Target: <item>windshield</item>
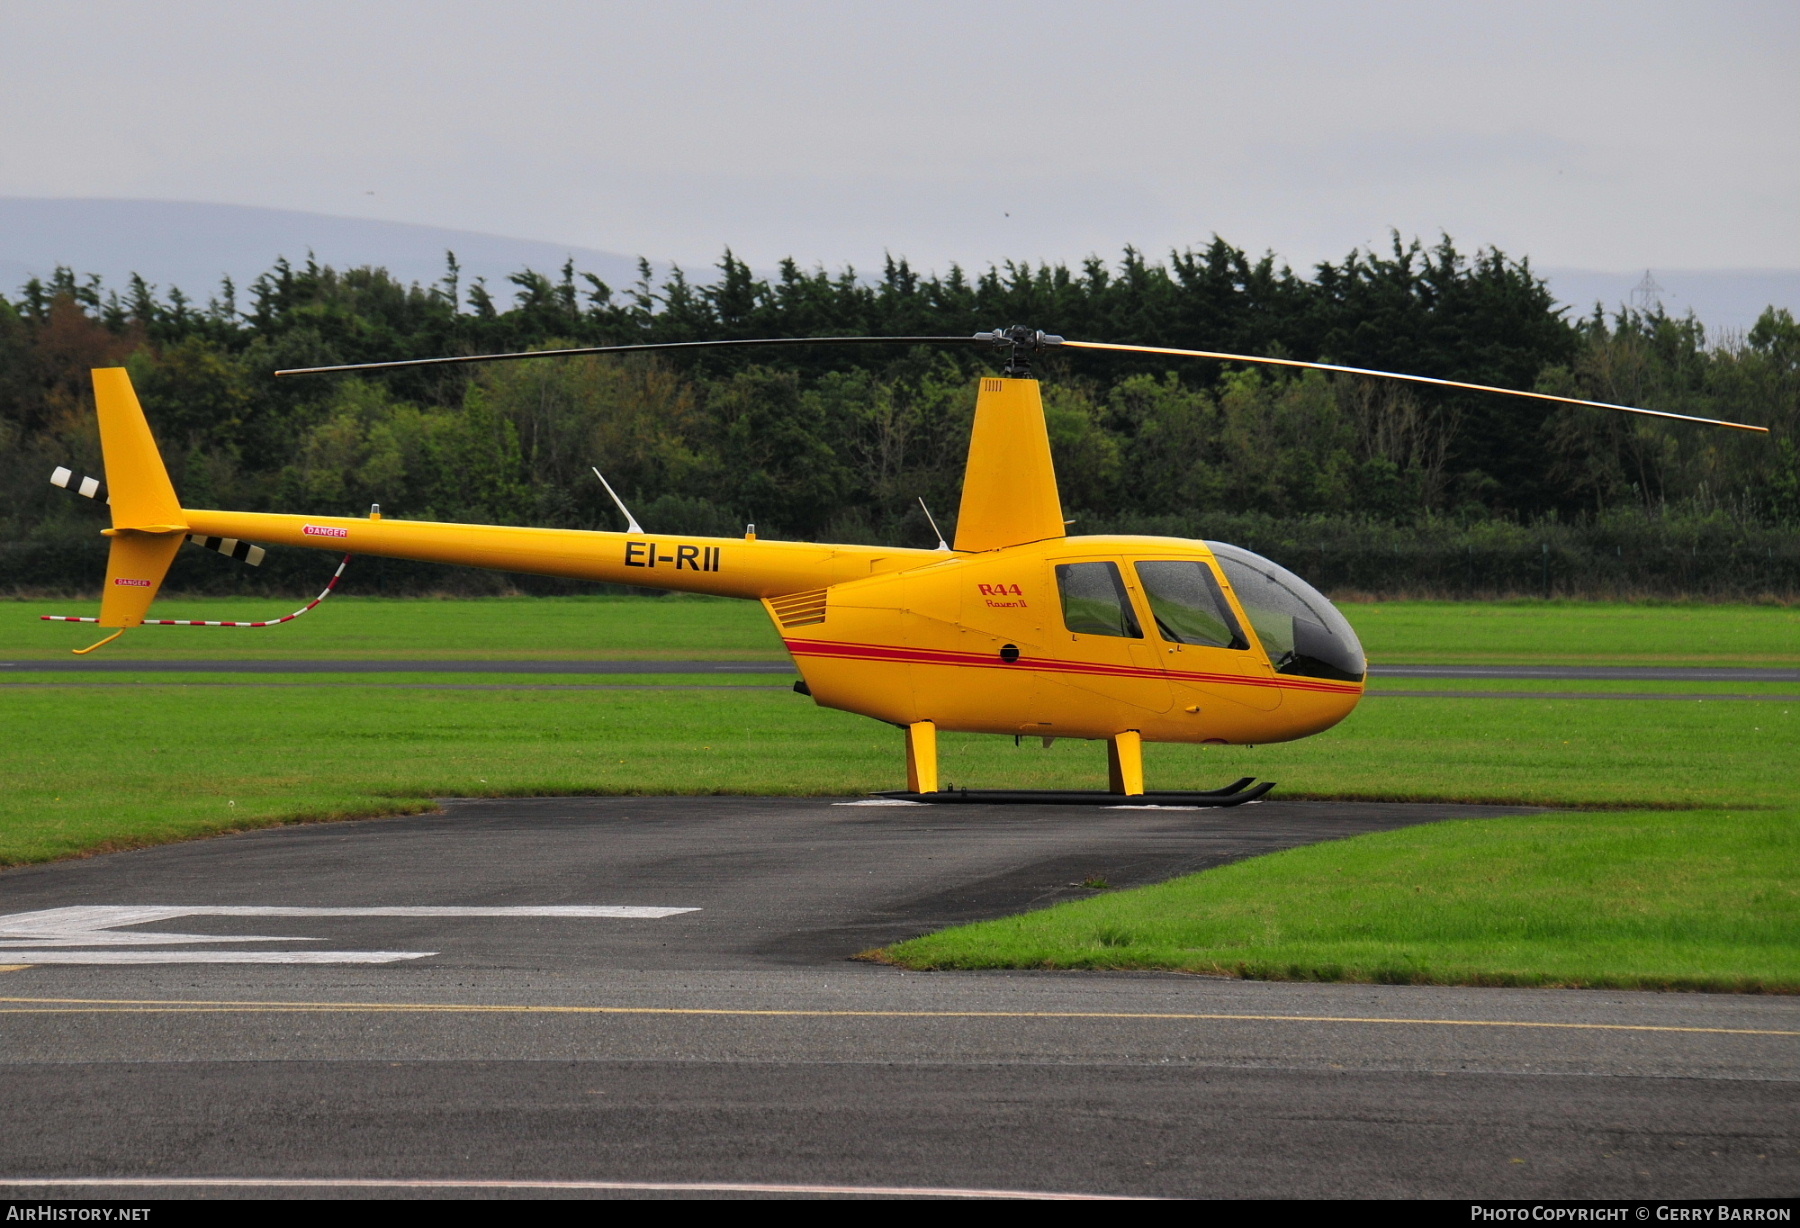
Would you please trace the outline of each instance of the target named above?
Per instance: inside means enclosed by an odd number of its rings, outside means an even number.
[[[1211,541],[1205,543],[1213,552],[1278,673],[1361,682],[1366,671],[1366,661],[1359,641],[1346,619],[1323,595],[1291,572],[1258,555],[1232,545]]]

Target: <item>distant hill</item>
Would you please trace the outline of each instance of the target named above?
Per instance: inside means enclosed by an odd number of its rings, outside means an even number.
[[[44,277],[58,264],[101,275],[109,287],[120,288],[134,270],[165,292],[173,285],[203,303],[228,273],[241,288],[281,256],[300,263],[310,250],[320,262],[342,267],[381,265],[402,281],[436,282],[443,274],[445,250],[455,250],[467,283],[480,275],[505,299],[505,276],[526,267],[553,274],[572,256],[580,270],[596,274],[618,291],[637,280],[635,255],[420,225],[245,206],[160,201],[0,197],[0,293],[12,293],[31,276]],[[1747,329],[1767,305],[1785,306],[1800,315],[1800,270],[1760,269],[1710,270],[1655,270],[1665,308],[1677,316],[1691,310],[1714,332]],[[1573,314],[1588,314],[1597,300],[1611,310],[1628,301],[1644,273],[1551,268],[1540,270]],[[694,269],[695,281],[708,281],[711,269]],[[666,262],[654,263],[658,276],[668,271]]]
[[[455,250],[466,283],[485,276],[498,299],[509,297],[505,276],[526,267],[554,275],[571,256],[581,271],[593,273],[617,290],[637,281],[636,257],[613,252],[420,225],[243,206],[141,200],[0,198],[0,292],[10,295],[31,276],[47,276],[59,263],[85,275],[98,272],[109,287],[122,288],[132,271],[166,291],[174,285],[202,303],[217,291],[222,277],[229,274],[241,290],[280,256],[301,264],[310,250],[320,262],[340,268],[377,264],[404,282],[434,283],[444,275],[446,250]]]

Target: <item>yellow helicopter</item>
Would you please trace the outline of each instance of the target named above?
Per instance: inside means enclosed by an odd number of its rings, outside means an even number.
[[[256,624],[147,619],[149,608],[180,545],[189,541],[242,558],[258,542],[567,577],[761,601],[803,676],[795,688],[819,704],[883,720],[904,730],[907,788],[884,796],[926,802],[1134,800],[1224,807],[1255,800],[1274,786],[1246,779],[1211,792],[1147,792],[1142,743],[1257,744],[1297,739],[1328,729],[1349,714],[1364,693],[1365,655],[1350,623],[1319,591],[1268,559],[1229,544],[1150,536],[1067,536],[1033,358],[1051,349],[1116,351],[1321,370],[1571,404],[1767,433],[1766,428],[1613,404],[1321,363],[1171,348],[1075,341],[1016,326],[967,337],[806,338],[593,347],[296,369],[283,376],[579,355],[763,345],[974,344],[1000,348],[1006,359],[1001,377],[981,377],[954,541],[925,549],[758,540],[752,525],[741,539],[645,533],[620,501],[629,528],[622,533],[381,519],[217,511],[181,507],[125,369],[96,369],[93,378],[112,522],[108,568],[99,617],[44,616],[118,629],[86,654],[140,625],[273,626],[297,616]],[[939,730],[1107,741],[1110,787],[1105,793],[942,790],[936,738]],[[67,486],[72,475],[60,467],[51,481]],[[90,477],[81,492],[96,496],[101,485]]]

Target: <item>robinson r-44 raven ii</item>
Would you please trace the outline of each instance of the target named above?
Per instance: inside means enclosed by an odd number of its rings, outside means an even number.
[[[1212,792],[1146,792],[1142,743],[1259,744],[1305,738],[1344,720],[1364,693],[1366,658],[1351,624],[1317,589],[1266,558],[1226,543],[1146,536],[1068,536],[1032,357],[1047,351],[1117,351],[1322,370],[1536,399],[1753,431],[1763,427],[1592,401],[1329,364],[1190,350],[1077,341],[1016,327],[967,337],[838,337],[608,346],[277,371],[283,376],[602,354],[762,345],[973,344],[1000,348],[1003,374],[981,378],[953,544],[924,549],[759,540],[751,526],[742,538],[712,538],[643,532],[627,510],[624,533],[411,521],[203,510],[181,506],[125,369],[93,371],[105,483],[59,468],[51,481],[109,501],[111,549],[99,616],[45,616],[117,629],[92,651],[139,625],[274,626],[293,618],[241,623],[148,619],[147,614],[177,550],[187,541],[255,562],[266,543],[468,566],[758,600],[763,604],[803,677],[795,688],[818,704],[872,717],[904,730],[907,788],[885,796],[923,802],[1119,800],[1227,806],[1261,798],[1274,785],[1246,779]],[[939,730],[1107,742],[1109,790],[1066,793],[941,790],[936,740]]]

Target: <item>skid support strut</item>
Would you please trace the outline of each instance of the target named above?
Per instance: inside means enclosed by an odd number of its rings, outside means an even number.
[[[905,728],[908,789],[910,793],[935,793],[939,791],[939,783],[936,728],[934,722],[928,720],[912,723]]]
[[[1108,742],[1109,789],[1112,793],[1133,796],[1143,795],[1145,791],[1143,767],[1141,734],[1133,729],[1113,735]]]
[[[930,720],[903,726],[906,738],[908,790],[880,792],[872,796],[913,803],[938,804],[996,804],[1118,806],[1122,804],[1187,808],[1236,806],[1260,800],[1274,788],[1273,782],[1256,783],[1253,778],[1242,778],[1217,791],[1145,792],[1142,762],[1142,739],[1140,731],[1124,731],[1108,739],[1110,791],[967,790],[941,791],[938,777],[936,725]]]

